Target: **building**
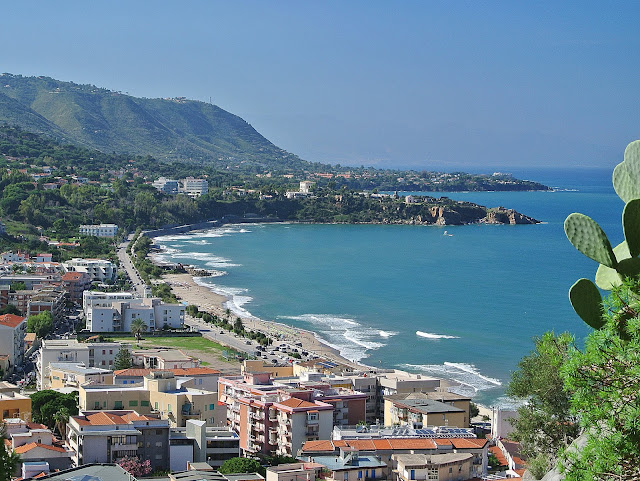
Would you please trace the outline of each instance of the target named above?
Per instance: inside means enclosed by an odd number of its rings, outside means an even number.
[[[397,468],[396,481],[402,481],[422,480],[445,481],[464,481],[475,477],[473,466],[473,455],[466,453],[449,453],[445,454],[394,454],[393,459],[397,464]]]
[[[140,298],[107,302],[92,302],[85,308],[86,324],[87,329],[92,332],[115,332],[119,331],[130,332],[132,321],[141,319],[150,331],[168,328],[180,329],[184,327],[185,306],[181,304],[172,304],[164,303],[160,298]]]
[[[191,197],[198,197],[208,193],[208,183],[206,179],[196,179],[192,177],[187,177],[187,178],[180,180],[181,186],[180,192],[185,194]]]
[[[82,306],[85,313],[92,307],[111,307],[114,302],[126,301],[134,299],[134,293],[130,292],[113,292],[91,291],[84,291],[82,295]]]
[[[183,383],[184,386],[211,391],[217,391],[218,387],[218,379],[221,372],[207,367],[191,367],[189,368],[171,368],[166,370],[172,372],[176,378],[184,378],[192,381]],[[148,375],[152,370],[148,368],[129,368],[131,369],[118,370],[113,373],[113,384],[118,385],[123,385],[140,383],[144,383],[144,376]]]
[[[171,471],[185,470],[187,463],[208,463],[212,468],[221,466],[226,460],[240,456],[239,436],[225,427],[208,427],[204,421],[192,420],[186,420],[186,427],[172,428],[170,435],[170,445]]]
[[[101,224],[97,225],[80,225],[79,230],[80,235],[92,236],[101,237],[114,237],[117,233],[119,227],[115,224]]]
[[[392,477],[397,467],[397,463],[392,456],[400,454],[417,454],[434,455],[454,453],[470,454],[472,458],[471,463],[474,476],[479,477],[486,475],[487,471],[489,440],[474,438],[403,438],[399,437],[384,439],[360,439],[327,441],[323,440],[306,442],[299,454],[299,459],[311,460],[317,456],[338,456],[342,448],[349,447],[375,455],[387,463],[386,477]]]
[[[118,352],[122,349],[131,350],[131,344],[122,344],[115,342],[88,342],[82,343],[76,340],[70,340],[52,339],[50,340],[43,340],[36,359],[36,374],[37,386],[39,390],[49,388],[50,376],[50,363],[63,362],[70,362],[81,363],[88,367],[99,367],[105,369],[110,369],[113,365]]]
[[[424,393],[412,393],[410,394],[397,394],[384,397],[384,422],[385,426],[406,425],[418,429],[428,426],[446,426],[469,427],[469,411],[452,405],[431,399]]]
[[[318,477],[319,472],[323,465],[311,462],[302,462],[300,463],[280,464],[280,465],[268,467],[266,470],[266,481],[315,481]]]
[[[24,359],[26,327],[26,318],[12,314],[0,315],[0,354],[7,354],[9,357],[9,362],[12,369],[22,364]]]
[[[356,449],[349,447],[340,448],[339,456],[314,456],[310,457],[310,461],[321,465],[328,473],[324,475],[324,479],[328,481],[346,481],[379,480],[387,479],[387,465],[380,459],[374,455],[369,453],[361,453]]]
[[[78,466],[89,463],[113,463],[126,456],[132,457],[136,456],[141,460],[149,460],[153,469],[169,469],[169,422],[156,416],[138,414],[135,410],[115,410],[113,411],[83,411],[80,415],[70,417],[67,426],[67,443],[72,452],[72,458],[74,465]]]
[[[96,464],[89,464],[74,468],[48,474],[48,467],[46,462],[42,463],[36,463],[36,466],[32,466],[28,472],[34,475],[44,472],[38,470],[42,467],[46,467],[45,475],[37,476],[37,480],[56,481],[82,480],[99,481],[136,481],[136,479],[117,464],[106,464],[102,463]],[[28,478],[23,469],[23,480]]]
[[[51,362],[49,365],[49,389],[59,389],[69,387],[76,388],[87,383],[105,385],[113,385],[114,372],[108,369],[93,367],[86,367],[83,363],[69,362]]]
[[[220,377],[218,390],[219,402],[227,407],[227,425],[240,436],[240,446],[245,454],[261,453],[294,456],[306,441],[313,439],[325,439],[329,437],[333,421],[334,405],[314,399],[314,391],[310,389],[295,389],[272,384],[268,373],[246,374],[242,377]]]
[[[376,425],[334,426],[332,434],[332,440],[370,440],[400,438],[406,439],[409,438],[461,438],[476,439],[474,428],[440,427],[441,426],[424,427],[420,429],[415,429],[408,426],[385,426],[377,424]]]
[[[57,287],[60,283],[60,275],[56,274],[37,275],[27,274],[12,274],[8,275],[2,275],[0,282],[6,285],[12,285],[18,283],[24,283],[26,290],[36,290],[48,287]]]
[[[199,367],[200,361],[187,355],[180,350],[170,349],[147,349],[143,350],[137,350],[132,352],[133,365],[140,366],[149,369],[167,370],[180,369],[189,369]]]
[[[63,274],[61,279],[63,288],[65,289],[68,294],[70,300],[74,302],[82,302],[83,298],[83,292],[90,289],[92,280],[90,275],[86,272],[68,272]]]
[[[166,177],[160,177],[159,179],[155,180],[152,184],[156,189],[167,194],[177,194],[179,190],[179,184],[177,180],[165,178]]]
[[[81,410],[111,410],[134,409],[141,414],[151,414],[158,415],[163,419],[167,419],[172,427],[184,427],[187,420],[192,419],[204,421],[209,427],[223,424],[226,417],[224,410],[216,409],[218,396],[216,392],[207,391],[184,386],[184,381],[176,378],[170,371],[154,371],[146,375],[142,384],[104,386],[98,385],[85,385],[79,387],[79,405]]]
[[[92,259],[75,258],[63,263],[63,265],[67,272],[86,272],[90,277],[92,281],[107,282],[111,282],[115,281],[117,273],[117,267],[111,261],[100,259]]]
[[[16,391],[3,391],[0,395],[0,412],[2,416],[2,419],[17,418],[24,420],[29,420],[31,417],[31,398],[23,395]]]
[[[46,426],[35,423],[30,423],[18,418],[4,420],[8,438],[8,446],[20,455],[20,459],[22,463],[34,463],[38,461],[45,461],[51,470],[61,470],[70,468],[72,464],[71,459],[71,452],[64,448],[59,441],[54,438],[52,432]],[[38,474],[42,471],[40,471],[34,474]]]
[[[26,313],[27,317],[40,314],[45,311],[49,311],[52,315],[54,322],[62,319],[64,312],[66,295],[66,291],[59,288],[47,287],[49,288],[40,289],[31,296],[27,303],[27,308]]]

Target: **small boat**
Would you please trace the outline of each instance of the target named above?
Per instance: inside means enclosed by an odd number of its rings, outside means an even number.
[[[443,233],[444,236],[453,236],[453,234],[449,234],[448,231],[445,230]]]

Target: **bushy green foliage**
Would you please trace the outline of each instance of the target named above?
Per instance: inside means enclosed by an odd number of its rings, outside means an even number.
[[[131,354],[129,350],[125,348],[121,348],[116,355],[114,359],[113,369],[116,370],[128,369],[132,367],[132,359]]]
[[[27,319],[27,332],[35,333],[38,338],[43,338],[53,330],[53,317],[50,311],[44,311],[36,315],[29,316]]]
[[[264,471],[259,461],[253,459],[238,457],[226,460],[222,465],[218,471],[222,474],[247,473],[263,473]]]
[[[518,408],[519,418],[513,421],[514,431],[511,436],[522,444],[522,452],[526,457],[531,458],[542,455],[548,462],[547,468],[551,467],[559,452],[568,446],[578,435],[580,431],[577,419],[570,411],[570,406],[572,391],[565,389],[561,370],[574,346],[573,337],[566,332],[557,336],[549,331],[540,338],[535,339],[535,350],[521,360],[518,365],[518,370],[514,372],[506,394],[527,401],[524,405]]]
[[[68,394],[64,394],[53,390],[41,390],[30,395],[32,403],[32,418],[34,422],[45,424],[50,428],[54,429],[56,423],[55,418],[55,414],[64,408],[68,411],[69,415],[76,415],[78,412],[78,392]]]

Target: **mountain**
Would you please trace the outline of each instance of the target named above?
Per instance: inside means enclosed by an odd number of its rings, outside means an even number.
[[[17,125],[28,131],[45,134],[60,141],[71,142],[106,152],[151,155],[160,160],[189,160],[209,162],[223,167],[240,165],[247,166],[256,165],[271,168],[295,168],[307,163],[272,144],[243,119],[211,104],[184,98],[158,99],[139,98],[91,85],[81,85],[45,77],[26,77],[6,73],[0,75],[0,124]]]

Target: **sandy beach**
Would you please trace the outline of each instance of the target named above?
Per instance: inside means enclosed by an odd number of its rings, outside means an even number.
[[[350,366],[355,369],[368,369],[367,367],[356,364],[342,357],[338,351],[318,340],[312,332],[271,321],[266,321],[253,317],[241,317],[246,330],[247,329],[261,332],[275,339],[291,343],[300,342],[304,350],[314,353],[318,356],[336,361]],[[214,292],[208,288],[197,284],[190,274],[164,274],[163,279],[171,288],[178,299],[188,304],[197,306],[199,310],[221,317],[225,317],[227,298]],[[231,317],[234,319],[238,316],[233,312]]]

